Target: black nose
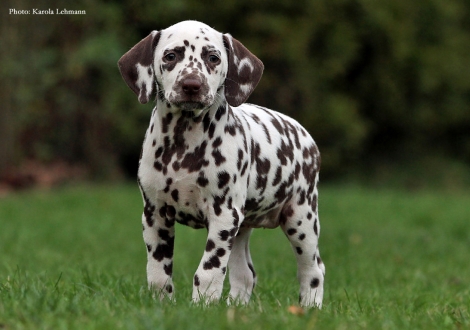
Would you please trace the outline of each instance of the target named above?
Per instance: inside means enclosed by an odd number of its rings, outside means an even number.
[[[194,95],[198,93],[200,89],[202,84],[200,80],[196,79],[194,79],[188,78],[190,79],[185,79],[183,82],[183,86],[182,86],[184,93],[186,93],[188,95]]]

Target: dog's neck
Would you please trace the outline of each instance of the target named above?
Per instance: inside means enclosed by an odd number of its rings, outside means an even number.
[[[150,126],[150,133],[157,134],[163,139],[167,136],[173,145],[178,145],[183,144],[187,146],[200,144],[201,141],[214,136],[216,127],[224,128],[229,120],[231,111],[229,105],[225,100],[215,103],[207,109],[203,109],[200,113],[189,111],[182,111],[176,108],[165,101],[157,100],[157,104],[153,111]]]

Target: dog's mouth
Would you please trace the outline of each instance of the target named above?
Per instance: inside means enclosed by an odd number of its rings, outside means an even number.
[[[179,102],[175,103],[175,106],[179,108],[180,110],[185,111],[191,111],[196,112],[204,109],[205,107],[206,109],[206,105],[200,102],[186,101],[184,102]]]

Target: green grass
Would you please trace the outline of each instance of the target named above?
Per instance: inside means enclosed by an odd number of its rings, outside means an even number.
[[[34,191],[0,198],[0,329],[297,329],[470,329],[470,193],[426,191],[410,193],[397,190],[377,190],[344,186],[320,186],[321,252],[327,268],[323,310],[307,310],[303,316],[289,314],[288,307],[297,303],[298,289],[294,257],[287,240],[279,229],[255,231],[250,245],[259,280],[250,304],[245,307],[228,307],[223,303],[206,307],[190,304],[192,278],[204,250],[205,232],[177,226],[174,274],[176,289],[176,303],[154,301],[146,289],[145,265],[146,257],[141,235],[140,215],[142,204],[136,185],[68,187],[48,192]]]

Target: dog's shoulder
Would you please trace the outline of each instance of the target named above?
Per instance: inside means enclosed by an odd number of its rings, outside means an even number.
[[[284,114],[274,110],[254,104],[245,103],[237,107],[233,107],[232,110],[234,114],[245,121],[250,125],[250,129],[255,133],[257,128],[266,135],[266,139],[268,143],[272,143],[276,140],[280,141],[284,139],[292,139],[298,149],[305,144],[315,144],[314,140],[306,129],[296,120]]]

